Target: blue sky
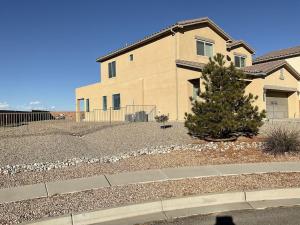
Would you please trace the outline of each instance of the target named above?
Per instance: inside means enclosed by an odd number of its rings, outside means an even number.
[[[299,27],[300,17],[300,1],[285,1],[283,5],[281,1],[234,1],[204,1],[198,0],[146,1],[140,0],[136,1],[64,0],[0,0],[0,75],[1,79],[0,96],[0,108],[15,108],[23,110],[34,108],[45,108],[59,110],[75,110],[75,101],[74,88],[99,81],[99,65],[94,61],[97,57],[117,48],[141,38],[175,22],[181,20],[208,16],[213,20],[235,39],[244,39],[257,51],[257,56],[272,50],[300,45],[300,31]]]

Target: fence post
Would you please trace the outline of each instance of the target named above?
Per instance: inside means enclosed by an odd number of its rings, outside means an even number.
[[[111,112],[112,108],[111,106],[110,109],[110,117],[109,122],[110,120],[110,124],[111,126],[111,121],[112,117],[111,119],[112,114],[111,116],[112,110]]]
[[[127,110],[128,105],[126,105],[125,109],[125,113],[124,122],[126,122]]]

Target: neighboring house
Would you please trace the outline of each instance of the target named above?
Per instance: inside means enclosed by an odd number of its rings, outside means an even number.
[[[286,63],[274,66],[269,65],[265,67],[252,66],[252,57],[254,50],[245,42],[241,40],[235,40],[208,18],[201,18],[192,20],[181,21],[146,37],[141,40],[98,58],[96,61],[100,63],[101,72],[101,82],[76,89],[76,110],[80,111],[80,101],[85,100],[85,111],[91,112],[97,109],[104,111],[111,106],[115,112],[126,105],[156,105],[158,114],[168,114],[171,120],[184,120],[184,114],[191,111],[190,97],[197,98],[200,92],[204,90],[201,80],[201,72],[203,67],[214,54],[221,53],[226,56],[228,66],[231,61],[239,68],[244,69],[248,76],[247,80],[248,84],[246,91],[259,96],[257,103],[260,109],[267,109],[268,99],[278,92],[287,92],[286,100],[288,108],[283,117],[299,117],[299,103],[297,93],[297,82],[300,78],[299,74]],[[275,89],[274,93],[270,91]]]
[[[297,47],[293,47],[270,52],[266,54],[256,58],[253,62],[253,64],[257,64],[266,62],[282,60],[283,59],[287,61],[291,66],[293,66],[295,70],[297,70],[298,73],[300,73],[300,46],[295,46]]]
[[[268,112],[269,117],[279,118],[288,117],[293,117],[292,113],[296,113],[294,117],[298,117],[297,113],[299,105],[295,103],[294,96],[299,95],[299,82],[295,81],[295,79],[290,79],[284,74],[287,69],[299,81],[298,76],[295,76],[300,73],[300,46],[284,49],[271,52],[256,58],[253,62],[254,65],[252,69],[262,70],[262,68],[274,68],[274,70],[279,71],[276,76],[281,80],[288,79],[291,81],[287,88],[287,86],[281,82],[278,83],[274,82],[275,87],[272,89],[265,88],[266,100],[266,108]],[[293,81],[293,89],[290,89],[292,85]]]

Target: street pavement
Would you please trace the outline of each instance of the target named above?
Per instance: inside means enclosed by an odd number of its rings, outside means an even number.
[[[222,213],[213,214],[204,216],[196,216],[178,219],[169,222],[165,221],[148,223],[142,225],[300,225],[300,207],[287,207],[285,208],[272,208],[261,210],[253,210],[237,211]]]

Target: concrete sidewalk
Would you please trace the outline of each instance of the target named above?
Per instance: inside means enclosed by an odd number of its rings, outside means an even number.
[[[191,178],[196,178],[216,176],[224,176],[248,174],[256,174],[278,172],[300,172],[300,162],[275,162],[271,163],[257,163],[239,164],[217,165],[213,165],[193,167],[171,168],[151,170],[139,171],[107,175],[102,175],[90,177],[59,181],[37,184],[14,187],[10,188],[0,189],[0,203],[5,203],[37,198],[46,197],[58,194],[62,194],[82,191],[96,189],[113,186],[121,186],[131,184],[153,182]]]

